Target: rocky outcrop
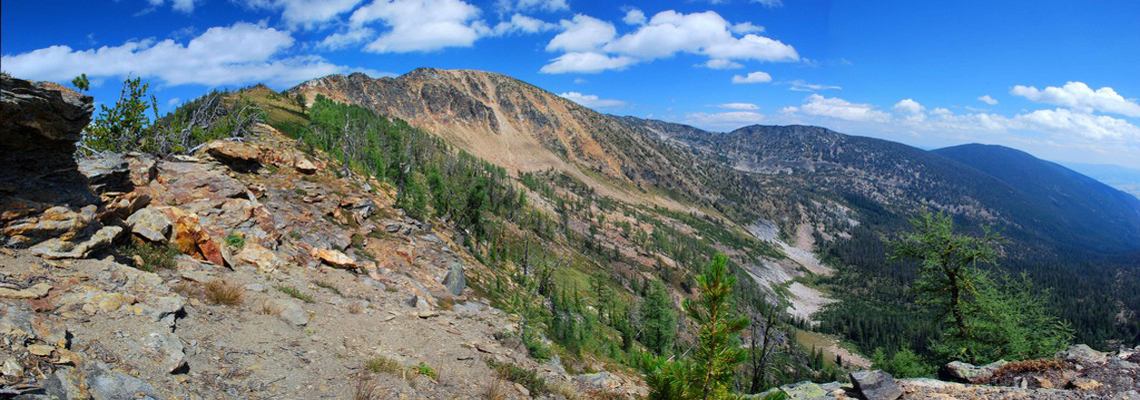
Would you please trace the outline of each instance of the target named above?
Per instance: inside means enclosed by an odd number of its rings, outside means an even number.
[[[1140,400],[1140,347],[1109,353],[1100,352],[1080,343],[1060,353],[1051,359],[993,363],[985,366],[975,366],[967,363],[952,362],[941,370],[944,379],[954,379],[958,382],[921,378],[895,379],[883,371],[858,371],[850,374],[850,384],[833,383],[821,384],[806,382],[783,386],[746,398],[761,399],[782,391],[790,400],[892,400],[945,399],[968,400],[1013,399],[1061,400],[1092,399]]]
[[[86,184],[73,156],[82,131],[90,121],[94,107],[92,98],[50,82],[33,82],[5,75],[0,76],[0,202],[10,206],[17,199],[30,203],[57,205],[81,206],[93,203],[97,199],[86,190]]]

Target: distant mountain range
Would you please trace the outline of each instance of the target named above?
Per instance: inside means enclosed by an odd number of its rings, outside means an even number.
[[[1140,252],[1140,200],[1072,170],[1013,149],[997,146],[967,145],[929,151],[885,140],[848,135],[813,126],[749,126],[726,133],[710,133],[687,125],[597,113],[537,87],[500,74],[477,71],[421,68],[400,77],[373,79],[362,74],[328,76],[303,83],[289,92],[326,96],[400,118],[436,134],[461,149],[515,171],[562,170],[579,178],[600,192],[628,202],[650,203],[686,211],[721,214],[743,228],[764,219],[778,224],[786,238],[805,228],[825,238],[843,235],[859,223],[877,222],[885,227],[903,227],[906,217],[924,208],[957,214],[966,225],[994,224],[1008,234],[1024,251],[1111,253]]]

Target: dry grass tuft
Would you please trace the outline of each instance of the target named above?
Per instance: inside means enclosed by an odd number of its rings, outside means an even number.
[[[451,311],[454,309],[455,301],[454,297],[445,296],[439,299],[439,308],[444,311]]]
[[[381,355],[378,355],[365,362],[365,369],[373,373],[381,373],[400,374],[404,369],[399,363],[391,359]]]
[[[222,280],[213,280],[204,285],[205,294],[207,301],[213,304],[220,304],[232,306],[236,306],[242,304],[244,300],[244,289],[238,286],[226,282]]]
[[[350,304],[349,309],[348,311],[352,314],[359,314],[363,313],[365,308],[363,303],[359,301],[355,301]]]
[[[266,315],[277,316],[283,311],[282,307],[267,301],[263,302],[259,310],[259,312]]]
[[[354,395],[354,400],[381,400],[381,396],[380,389],[373,377],[365,373],[358,374],[358,379]]]
[[[482,396],[483,400],[504,400],[508,398],[508,391],[507,386],[502,379],[495,379],[485,386]]]

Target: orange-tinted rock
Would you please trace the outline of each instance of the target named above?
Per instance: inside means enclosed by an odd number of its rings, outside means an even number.
[[[359,268],[354,260],[343,253],[335,250],[323,249],[314,249],[311,254],[329,265],[340,268],[353,269]]]

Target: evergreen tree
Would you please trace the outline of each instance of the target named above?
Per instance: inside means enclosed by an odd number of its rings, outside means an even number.
[[[911,221],[915,230],[890,243],[892,260],[917,261],[920,268],[915,287],[921,302],[933,308],[940,320],[945,320],[948,326],[932,348],[940,357],[974,363],[985,363],[1001,359],[1020,359],[1045,356],[1063,348],[1072,337],[1072,332],[1068,325],[1060,321],[1046,309],[1044,296],[1033,289],[1031,281],[1025,276],[1018,280],[1001,276],[996,280],[981,266],[994,264],[1000,252],[1001,237],[985,228],[982,236],[956,235],[951,215],[925,213]]]
[[[76,87],[79,91],[89,91],[89,81],[85,73],[80,74],[82,75],[76,77],[71,81],[72,85]]]
[[[642,316],[641,343],[658,355],[662,355],[671,350],[677,329],[676,316],[672,302],[666,289],[661,281],[653,281],[642,305],[640,310]]]

